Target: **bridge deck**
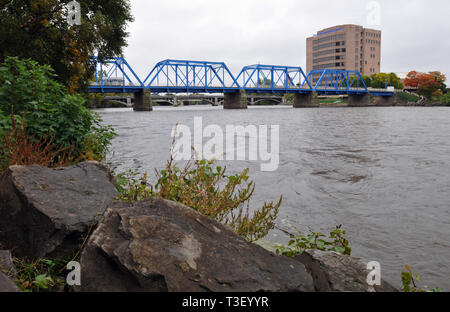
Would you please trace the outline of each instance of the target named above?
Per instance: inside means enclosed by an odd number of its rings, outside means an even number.
[[[280,88],[273,89],[265,88],[231,88],[211,87],[207,88],[201,87],[167,87],[162,86],[158,87],[132,86],[111,86],[91,85],[89,88],[89,92],[94,93],[133,93],[140,92],[145,89],[149,90],[153,93],[202,93],[206,94],[227,93],[236,92],[240,90],[246,91],[248,93],[271,94],[290,94],[301,93],[305,94],[315,92],[320,95],[361,95],[369,93],[374,96],[393,96],[396,91],[389,91],[386,89],[374,89],[352,88],[348,89],[344,88],[333,89],[321,88],[310,89],[302,88],[301,89],[293,88],[286,89]]]

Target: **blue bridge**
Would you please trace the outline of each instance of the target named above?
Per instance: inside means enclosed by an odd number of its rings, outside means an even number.
[[[266,65],[255,65],[245,66],[235,78],[224,62],[211,62],[176,60],[167,60],[157,63],[145,79],[141,80],[125,59],[120,57],[101,60],[93,56],[89,61],[89,65],[93,67],[95,73],[94,80],[89,87],[89,92],[96,93],[135,93],[135,110],[151,110],[151,93],[224,93],[224,108],[247,108],[246,95],[251,93],[268,94],[294,94],[294,107],[307,107],[312,106],[313,94],[324,95],[347,95],[356,102],[366,101],[368,96],[387,98],[394,96],[395,89],[368,89],[359,71],[332,70],[328,69],[310,71],[307,75],[301,67]]]

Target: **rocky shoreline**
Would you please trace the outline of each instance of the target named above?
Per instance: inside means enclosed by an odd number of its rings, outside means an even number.
[[[368,266],[360,259],[335,253],[310,250],[295,258],[279,256],[257,245],[248,242],[223,225],[183,205],[158,198],[133,203],[116,200],[118,193],[113,184],[113,177],[107,167],[97,162],[86,162],[72,167],[53,169],[37,166],[12,166],[0,176],[0,251],[0,291],[19,291],[14,283],[15,273],[12,257],[29,259],[65,257],[75,255],[81,266],[81,286],[66,288],[66,291],[113,292],[178,292],[182,291],[195,292],[273,292],[360,291],[392,292],[397,290],[383,280],[380,286],[371,287],[367,285]]]

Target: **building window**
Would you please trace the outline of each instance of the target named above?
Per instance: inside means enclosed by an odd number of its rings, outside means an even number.
[[[313,39],[313,44],[315,45],[321,43],[327,42],[330,41],[334,41],[341,40],[346,38],[346,35],[344,34],[337,34],[339,35],[335,35],[322,38],[314,40]]]

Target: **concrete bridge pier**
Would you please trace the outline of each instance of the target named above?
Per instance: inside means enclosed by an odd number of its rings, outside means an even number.
[[[376,106],[395,106],[398,104],[397,97],[395,96],[371,96],[371,103]]]
[[[134,93],[134,111],[152,111],[152,105],[151,92],[148,90],[142,90],[139,92]]]
[[[371,99],[371,95],[368,93],[366,93],[362,95],[358,95],[354,94],[355,95],[349,94],[348,97],[348,106],[351,107],[370,106]]]
[[[314,99],[314,95],[313,92],[309,92],[311,93],[298,93],[294,94],[294,102],[293,107],[296,108],[300,108],[317,107],[319,106],[318,102]]]
[[[247,109],[247,96],[245,91],[241,90],[240,91],[229,93],[225,93],[224,96],[224,109]]]

